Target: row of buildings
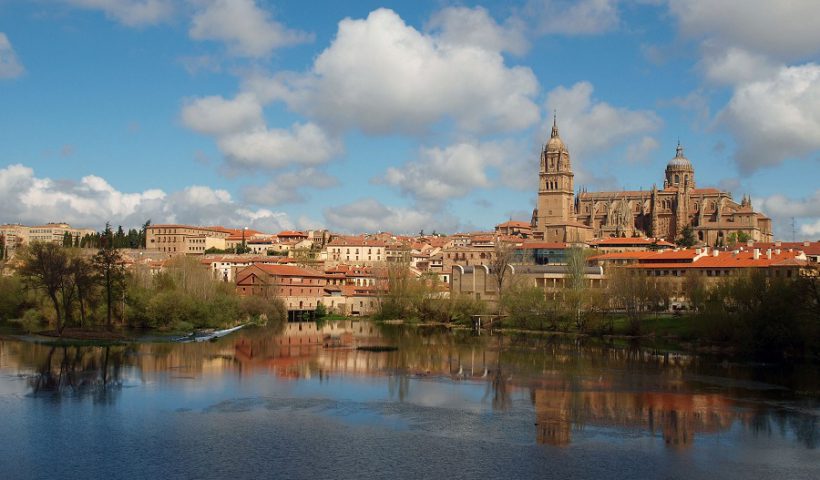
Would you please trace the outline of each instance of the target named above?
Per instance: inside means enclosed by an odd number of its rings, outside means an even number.
[[[44,225],[31,226],[27,226],[19,224],[6,224],[0,225],[0,236],[2,243],[4,256],[7,258],[18,248],[33,242],[48,242],[62,244],[66,238],[67,235],[71,237],[72,244],[78,244],[83,237],[96,233],[93,229],[81,228],[76,228],[66,223],[49,223]]]
[[[234,283],[239,294],[282,298],[294,316],[313,311],[320,305],[346,315],[367,315],[377,309],[379,294],[386,289],[389,265],[406,265],[411,275],[436,279],[444,294],[465,295],[496,302],[499,268],[508,282],[520,282],[554,292],[565,286],[569,256],[577,248],[592,249],[585,268],[585,279],[591,288],[605,286],[610,269],[621,266],[636,274],[668,282],[676,300],[683,302],[682,279],[696,274],[708,283],[752,269],[765,269],[771,276],[788,278],[807,274],[809,264],[818,262],[818,242],[773,243],[770,218],[754,210],[748,196],[736,203],[729,192],[697,186],[694,166],[685,156],[681,144],[666,167],[662,187],[634,191],[594,192],[583,190],[576,194],[570,154],[554,123],[550,136],[540,154],[538,201],[530,222],[510,220],[497,225],[493,231],[434,235],[401,236],[384,232],[353,236],[333,234],[327,230],[266,232],[245,228],[167,224],[149,225],[145,232],[145,249],[127,254],[130,264],[144,264],[155,272],[161,270],[169,258],[182,255],[201,256],[203,266],[211,269],[216,279]],[[67,234],[75,239],[94,232],[61,224],[41,226],[3,225],[0,231],[9,250],[32,241],[63,242]],[[692,233],[694,248],[680,249],[674,244],[688,228]]]

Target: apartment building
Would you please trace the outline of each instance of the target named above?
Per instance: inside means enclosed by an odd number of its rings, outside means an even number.
[[[146,249],[177,255],[204,254],[209,248],[226,249],[226,241],[231,235],[231,231],[220,227],[202,227],[186,225],[166,224],[150,225],[146,231]]]

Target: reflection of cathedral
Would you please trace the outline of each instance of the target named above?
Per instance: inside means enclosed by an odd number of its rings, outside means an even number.
[[[713,433],[727,430],[735,419],[741,416],[732,409],[732,401],[718,394],[681,394],[657,392],[576,391],[536,389],[534,393],[534,403],[536,414],[536,439],[539,444],[562,446],[571,443],[573,429],[582,429],[586,424],[601,427],[632,428],[646,428],[653,434],[660,433],[666,445],[673,447],[686,447],[691,445],[696,434]]]
[[[772,242],[771,220],[762,214],[754,211],[749,198],[745,196],[739,204],[732,200],[730,193],[711,188],[696,188],[694,167],[683,153],[683,147],[678,145],[675,157],[667,164],[663,188],[644,191],[580,192],[577,199],[574,194],[574,179],[568,150],[559,136],[557,127],[554,123],[550,138],[541,155],[540,179],[537,208],[533,212],[532,224],[534,236],[552,242],[566,242],[585,241],[593,238],[649,236],[671,240],[679,237],[685,225],[691,225],[698,241],[710,245],[727,244],[729,235],[742,232],[755,241]]]

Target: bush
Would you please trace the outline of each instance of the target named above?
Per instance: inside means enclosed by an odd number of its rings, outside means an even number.
[[[39,310],[31,308],[33,309],[27,309],[20,321],[20,325],[25,331],[29,333],[33,333],[41,330],[43,326],[45,320],[43,316]]]

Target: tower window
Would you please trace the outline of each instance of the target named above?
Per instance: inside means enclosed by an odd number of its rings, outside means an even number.
[[[680,179],[678,174],[675,174],[674,179],[674,181],[677,185],[680,181]]]

